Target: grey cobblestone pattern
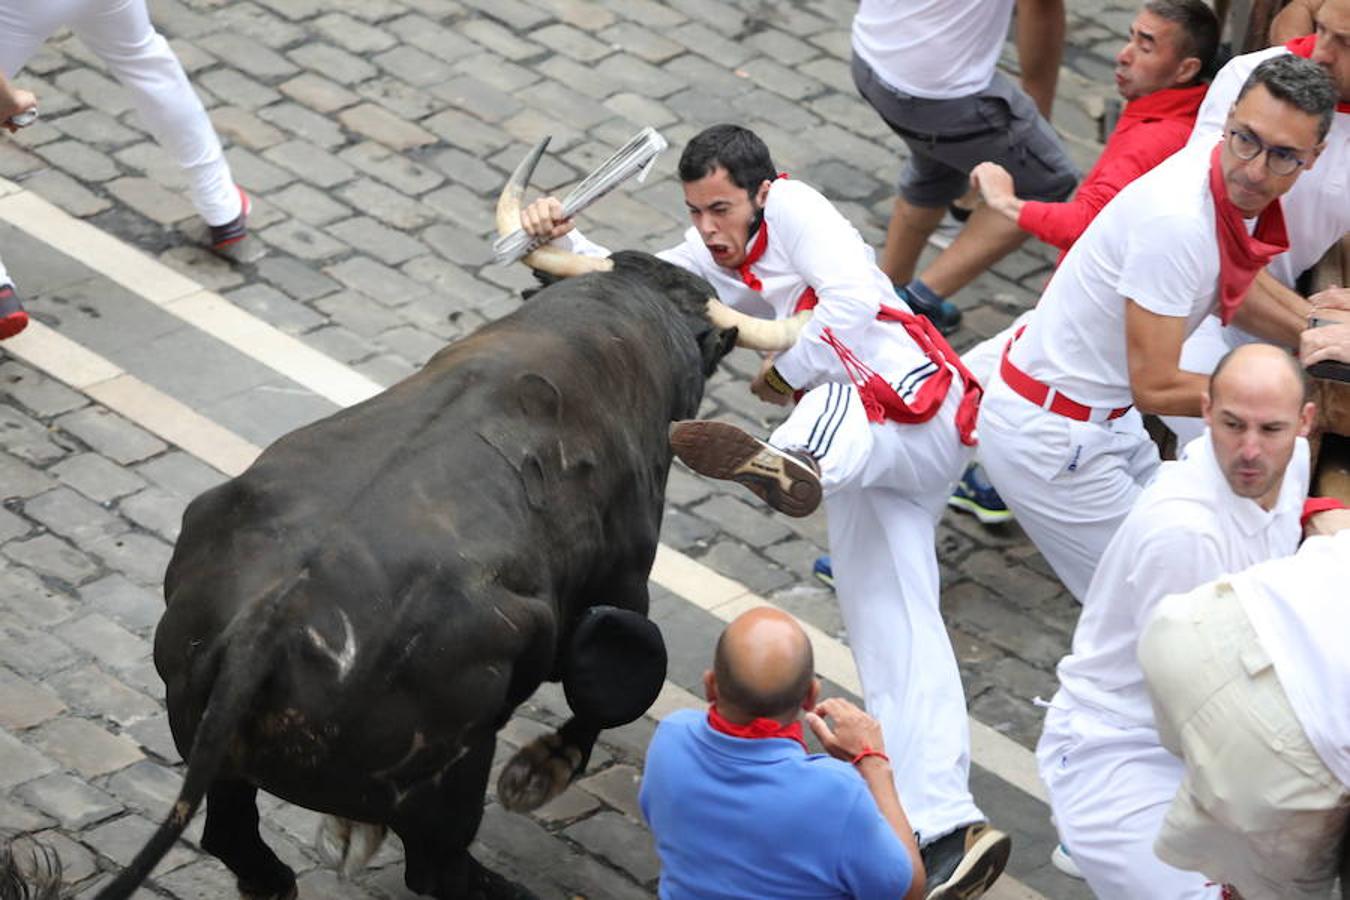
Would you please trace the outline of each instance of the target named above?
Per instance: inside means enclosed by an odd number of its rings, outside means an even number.
[[[551,154],[535,177],[541,190],[565,189],[641,125],[657,125],[676,148],[705,124],[735,118],[763,134],[782,168],[831,195],[872,244],[881,241],[902,149],[855,93],[847,73],[849,0],[801,0],[777,4],[701,0],[150,0],[154,19],[179,53],[226,144],[236,176],[255,199],[251,242],[229,263],[198,249],[203,228],[182,196],[183,178],[148,136],[123,92],[74,38],[58,37],[33,59],[22,82],[41,96],[41,122],[0,145],[0,174],[183,271],[259,317],[386,384],[410,373],[443,344],[516,307],[529,273],[489,262],[494,194],[530,141],[552,133]],[[38,832],[58,849],[82,891],[129,858],[175,795],[180,775],[149,654],[162,574],[183,504],[220,475],[84,398],[10,360],[0,374],[0,824]],[[1066,648],[1077,610],[1016,527],[993,531],[952,513],[939,530],[945,608],[974,716],[1031,747],[1040,723],[1032,698],[1054,690],[1053,665]],[[648,897],[656,874],[650,848],[633,818],[633,781],[652,722],[645,720],[606,736],[585,780],[529,819],[489,808],[479,847],[484,860],[549,896]],[[187,333],[36,248],[6,259],[41,319],[153,383],[182,382],[172,393],[254,441],[325,412],[322,403],[247,404],[191,371],[195,352],[174,351]],[[842,638],[833,598],[810,578],[811,561],[825,550],[824,518],[777,520],[741,495],[677,470],[672,475],[663,540]],[[1133,3],[1070,1],[1070,36],[1054,119],[1081,166],[1092,163],[1112,58],[1133,16]],[[608,197],[585,224],[592,237],[616,247],[666,247],[684,228],[672,151],[647,183]],[[339,885],[312,857],[313,815],[275,802],[266,815],[266,836],[302,874],[302,897],[404,896],[396,851],[386,850],[358,885]],[[967,315],[958,348],[995,333],[1035,299],[1055,254],[1031,243],[955,298]],[[717,627],[710,618],[657,589],[653,609],[672,638],[672,678],[693,688]],[[215,862],[180,844],[146,896],[234,896],[230,879]],[[739,351],[711,385],[704,413],[766,431],[775,419],[743,389],[756,360]],[[1051,898],[1086,895],[1048,869],[1045,826],[1014,854],[1015,874]],[[975,788],[997,822],[1043,817],[1044,807],[978,771]],[[503,736],[506,749],[564,715],[557,692],[544,691]],[[238,384],[266,389],[265,373],[243,371]]]

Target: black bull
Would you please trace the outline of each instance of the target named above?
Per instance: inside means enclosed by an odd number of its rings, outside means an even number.
[[[516,755],[498,785],[506,805],[527,809],[558,793],[584,766],[599,730],[637,717],[652,702],[664,675],[664,647],[645,614],[671,453],[667,433],[671,421],[695,416],[707,377],[734,343],[736,331],[714,328],[705,317],[707,282],[643,253],[618,253],[614,271],[559,281],[513,313],[439,352],[422,370],[376,397],[282,437],[243,474],[191,502],[165,579],[166,611],[155,635],[155,665],[166,683],[170,725],[188,765],[182,791],[166,823],[100,898],[126,898],[181,833],[204,795],[208,801],[203,846],[233,870],[246,897],[286,897],[296,879],[258,836],[257,788],[307,808],[392,828],[404,841],[408,888],[438,897],[509,896],[514,888],[470,858],[467,849],[479,825],[496,733],[543,680],[562,680],[574,715],[564,727]]]

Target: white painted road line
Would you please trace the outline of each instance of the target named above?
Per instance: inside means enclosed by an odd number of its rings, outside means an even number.
[[[125,243],[72,216],[7,180],[0,178],[0,217],[158,306],[342,407],[377,394],[382,388],[354,370],[283,333]],[[58,380],[84,392],[135,423],[232,477],[243,471],[261,449],[117,367],[109,361],[34,321],[24,333],[5,342],[4,349]],[[671,592],[726,621],[755,606],[774,606],[769,601],[674,549],[661,544],[650,578]],[[1005,781],[1048,804],[1048,796],[1037,774],[1033,754],[996,730],[970,718],[973,762]],[[859,696],[862,692],[849,649],[838,640],[803,621],[815,649],[817,669],[823,676]],[[701,699],[668,682],[651,713],[658,719],[678,708],[702,706]],[[1005,890],[987,894],[993,900],[1036,900],[1042,896],[1007,876]]]

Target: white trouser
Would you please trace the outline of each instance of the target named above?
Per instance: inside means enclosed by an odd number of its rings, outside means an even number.
[[[1100,557],[1142,489],[1152,479],[1160,462],[1155,444],[1148,438],[1136,409],[1108,423],[1081,422],[1041,409],[1016,394],[997,376],[991,380],[983,400],[978,425],[981,442],[981,461],[991,482],[1070,593],[1082,602]]]
[[[960,443],[953,420],[962,392],[957,378],[937,415],[923,424],[869,423],[853,386],[827,385],[811,389],[769,440],[778,448],[809,450],[820,463],[836,591],[861,681],[866,708],[882,724],[887,754],[892,758],[897,792],[922,844],[984,817],[969,792],[970,740],[965,701],[956,659],[939,609],[939,575],[935,550],[935,528],[955,482],[970,459],[970,449]]]
[[[1077,706],[1060,691],[1048,712],[1036,753],[1040,774],[1049,791],[1053,815],[1061,840],[1098,900],[1206,900],[1220,897],[1220,890],[1202,875],[1172,867],[1155,856],[1154,843],[1185,770],[1181,762],[1162,747],[1152,728],[1122,727],[1107,722],[1091,709]]]
[[[1223,326],[1218,316],[1210,315],[1200,325],[1184,342],[1179,364],[1181,370],[1210,376],[1224,355],[1239,346],[1262,340],[1235,326]],[[1201,417],[1162,416],[1162,420],[1177,437],[1177,447],[1181,448],[1204,432],[1205,422]]]
[[[1163,600],[1140,639],[1139,659],[1148,682],[1162,742],[1185,760],[1185,777],[1164,820],[1154,849],[1170,862],[1234,886],[1246,900],[1324,900],[1332,894],[1350,810],[1350,788],[1340,783],[1313,748],[1240,601],[1226,582],[1215,582]]]
[[[10,284],[11,284],[11,280],[5,267],[2,260],[0,260],[0,288]]]
[[[0,68],[11,80],[52,32],[66,25],[107,65],[111,73],[129,90],[138,111],[159,142],[188,176],[192,203],[208,225],[224,225],[239,216],[242,202],[232,179],[219,140],[180,63],[165,40],[150,24],[145,0],[0,0]]]

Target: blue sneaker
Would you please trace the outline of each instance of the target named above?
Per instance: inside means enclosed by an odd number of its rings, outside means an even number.
[[[998,494],[978,463],[973,463],[967,468],[948,501],[948,506],[971,513],[983,524],[998,524],[1012,521],[1013,514]]]
[[[826,585],[832,588],[834,587],[831,559],[830,555],[824,555],[816,559],[813,565],[813,573],[816,578]]]
[[[962,311],[947,299],[940,299],[935,303],[904,286],[897,285],[894,289],[897,296],[907,304],[913,312],[922,315],[930,321],[942,335],[947,336],[959,329],[962,319]]]

